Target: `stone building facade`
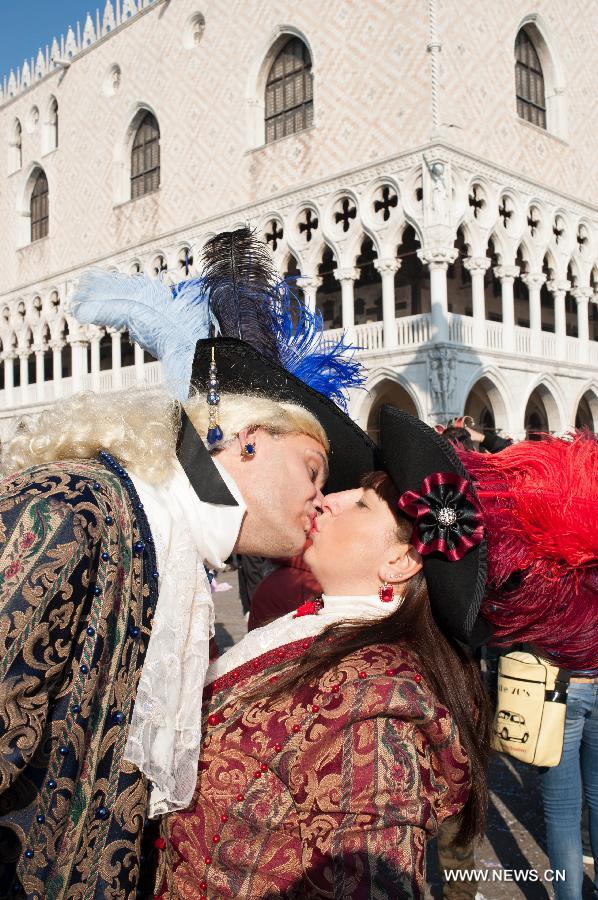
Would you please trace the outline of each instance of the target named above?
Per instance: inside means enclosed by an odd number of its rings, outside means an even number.
[[[331,335],[341,326],[351,334],[368,369],[367,386],[352,396],[351,414],[374,434],[379,403],[391,401],[433,423],[467,412],[479,425],[519,437],[533,430],[561,431],[577,423],[598,431],[598,231],[596,142],[589,125],[598,93],[591,10],[583,0],[514,0],[482,4],[469,0],[328,0],[243,0],[107,0],[106,5],[5,78],[0,94],[0,153],[7,161],[0,175],[0,240],[4,249],[0,278],[0,438],[8,435],[17,417],[81,389],[106,390],[160,380],[160,368],[122,335],[80,327],[69,316],[69,300],[81,271],[95,265],[176,280],[193,273],[204,242],[217,231],[249,223],[266,239],[280,273],[294,276],[305,303],[320,309]]]

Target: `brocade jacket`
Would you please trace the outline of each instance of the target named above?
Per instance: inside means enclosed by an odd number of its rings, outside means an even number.
[[[134,898],[139,884],[140,848],[149,791],[144,777],[123,759],[127,728],[148,639],[152,612],[151,576],[143,562],[147,520],[128,493],[126,480],[95,461],[68,461],[30,469],[2,482],[0,491],[0,897],[23,897],[47,900],[102,900]]]
[[[439,822],[461,811],[470,791],[470,766],[453,720],[418,673],[417,655],[395,646],[375,645],[350,655],[313,685],[301,685],[281,697],[247,701],[243,696],[262,674],[273,676],[285,661],[306,651],[311,640],[300,640],[269,651],[222,676],[205,690],[203,746],[194,801],[188,811],[174,813],[162,820],[161,862],[157,893],[162,898],[193,900],[322,898],[345,900],[419,898],[424,896],[425,841],[436,833]]]

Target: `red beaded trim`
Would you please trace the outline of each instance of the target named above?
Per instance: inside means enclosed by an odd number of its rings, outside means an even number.
[[[274,648],[258,657],[245,663],[217,679],[205,689],[205,699],[208,699],[215,694],[238,685],[247,678],[260,675],[272,666],[279,666],[281,662],[288,661],[296,658],[312,646],[314,638],[298,640],[278,648]]]

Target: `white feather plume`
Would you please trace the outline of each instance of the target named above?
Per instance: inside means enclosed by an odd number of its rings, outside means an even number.
[[[201,279],[194,279],[185,284],[174,298],[170,287],[158,280],[140,274],[132,276],[94,269],[83,274],[71,302],[71,312],[80,323],[100,325],[128,331],[130,338],[162,363],[165,380],[176,397],[183,402],[188,398],[192,365],[197,340],[208,337],[210,330],[210,312],[207,291],[202,290]]]

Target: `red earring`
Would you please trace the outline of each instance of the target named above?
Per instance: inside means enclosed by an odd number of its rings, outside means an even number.
[[[392,584],[385,582],[379,587],[379,597],[382,602],[390,602],[394,600],[394,590]]]

